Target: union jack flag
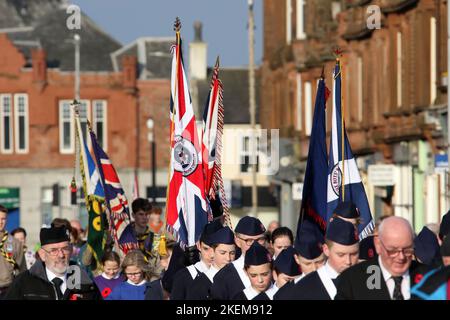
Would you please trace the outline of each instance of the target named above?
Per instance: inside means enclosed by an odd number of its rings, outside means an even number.
[[[204,225],[208,222],[207,209],[205,197],[204,178],[202,168],[202,154],[196,127],[196,122],[183,63],[179,19],[176,20],[176,45],[172,46],[171,96],[170,105],[170,133],[171,157],[169,171],[169,182],[167,194],[166,215],[167,228],[174,234],[182,246],[193,246],[199,238]]]
[[[106,202],[110,213],[109,222],[110,231],[111,235],[121,251],[124,255],[129,251],[138,248],[138,243],[136,238],[129,232],[124,232],[125,228],[130,224],[130,220],[128,202],[116,171],[110,159],[98,143],[94,132],[90,130],[90,136],[93,150],[97,162],[97,166],[99,171],[104,190]]]

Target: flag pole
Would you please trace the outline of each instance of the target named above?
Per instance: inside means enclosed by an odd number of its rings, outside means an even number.
[[[342,167],[341,192],[342,196],[341,198],[342,202],[345,201],[345,131],[344,127],[345,123],[344,121],[345,113],[344,100],[342,96],[342,81],[343,83],[342,68],[340,58],[342,55],[342,51],[338,46],[334,51],[336,58],[336,62],[339,67],[339,74],[335,75],[335,79],[340,75],[341,77],[340,94],[339,98],[341,103],[341,145]]]

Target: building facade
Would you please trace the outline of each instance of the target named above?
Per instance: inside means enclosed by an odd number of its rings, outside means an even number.
[[[285,0],[281,1],[265,0],[264,5],[264,54],[262,70],[261,114],[270,114],[270,117],[260,117],[263,128],[280,128],[280,134],[291,148],[292,166],[299,174],[289,182],[299,182],[303,179],[304,163],[307,156],[317,82],[324,67],[327,87],[332,91],[332,71],[335,65],[333,52],[336,46],[342,50],[343,80],[343,101],[347,131],[368,196],[373,216],[378,217],[384,214],[395,214],[409,219],[417,232],[427,223],[438,222],[449,206],[448,181],[447,171],[441,167],[446,165],[447,128],[446,123],[447,76],[446,49],[446,3],[442,1],[424,0],[333,1]],[[327,135],[331,127],[331,98],[327,104]]]

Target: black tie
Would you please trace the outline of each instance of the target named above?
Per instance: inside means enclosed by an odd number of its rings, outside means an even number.
[[[393,277],[393,279],[395,283],[395,285],[393,293],[393,300],[404,300],[404,298],[401,291],[401,285],[403,278],[402,276],[396,276],[398,277]]]
[[[63,284],[63,280],[57,277],[55,277],[52,281],[56,288],[57,296],[58,300],[62,300],[63,296],[63,294],[61,290],[61,285]]]

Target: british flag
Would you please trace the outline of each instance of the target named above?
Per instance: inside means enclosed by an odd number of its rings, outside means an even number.
[[[116,171],[110,159],[98,143],[94,132],[90,130],[90,136],[93,150],[104,189],[105,197],[108,209],[109,209],[109,226],[111,235],[121,251],[125,255],[128,251],[139,248],[136,238],[128,232],[124,232],[125,228],[130,224],[130,219],[128,202]]]
[[[227,224],[231,227],[228,211],[228,205],[223,184],[221,169],[222,136],[223,134],[224,118],[223,95],[223,85],[219,78],[219,58],[217,58],[211,81],[210,90],[207,98],[203,115],[202,145],[203,167],[205,182],[205,193],[208,199],[215,199],[219,190],[220,198],[223,208]]]
[[[196,127],[196,122],[183,63],[180,32],[180,22],[177,18],[176,27],[176,45],[172,46],[171,98],[170,103],[170,131],[171,157],[169,171],[169,182],[167,194],[166,215],[167,228],[174,234],[182,246],[193,246],[199,238],[204,225],[208,222],[207,210],[205,198],[204,177],[202,169],[202,154]]]

